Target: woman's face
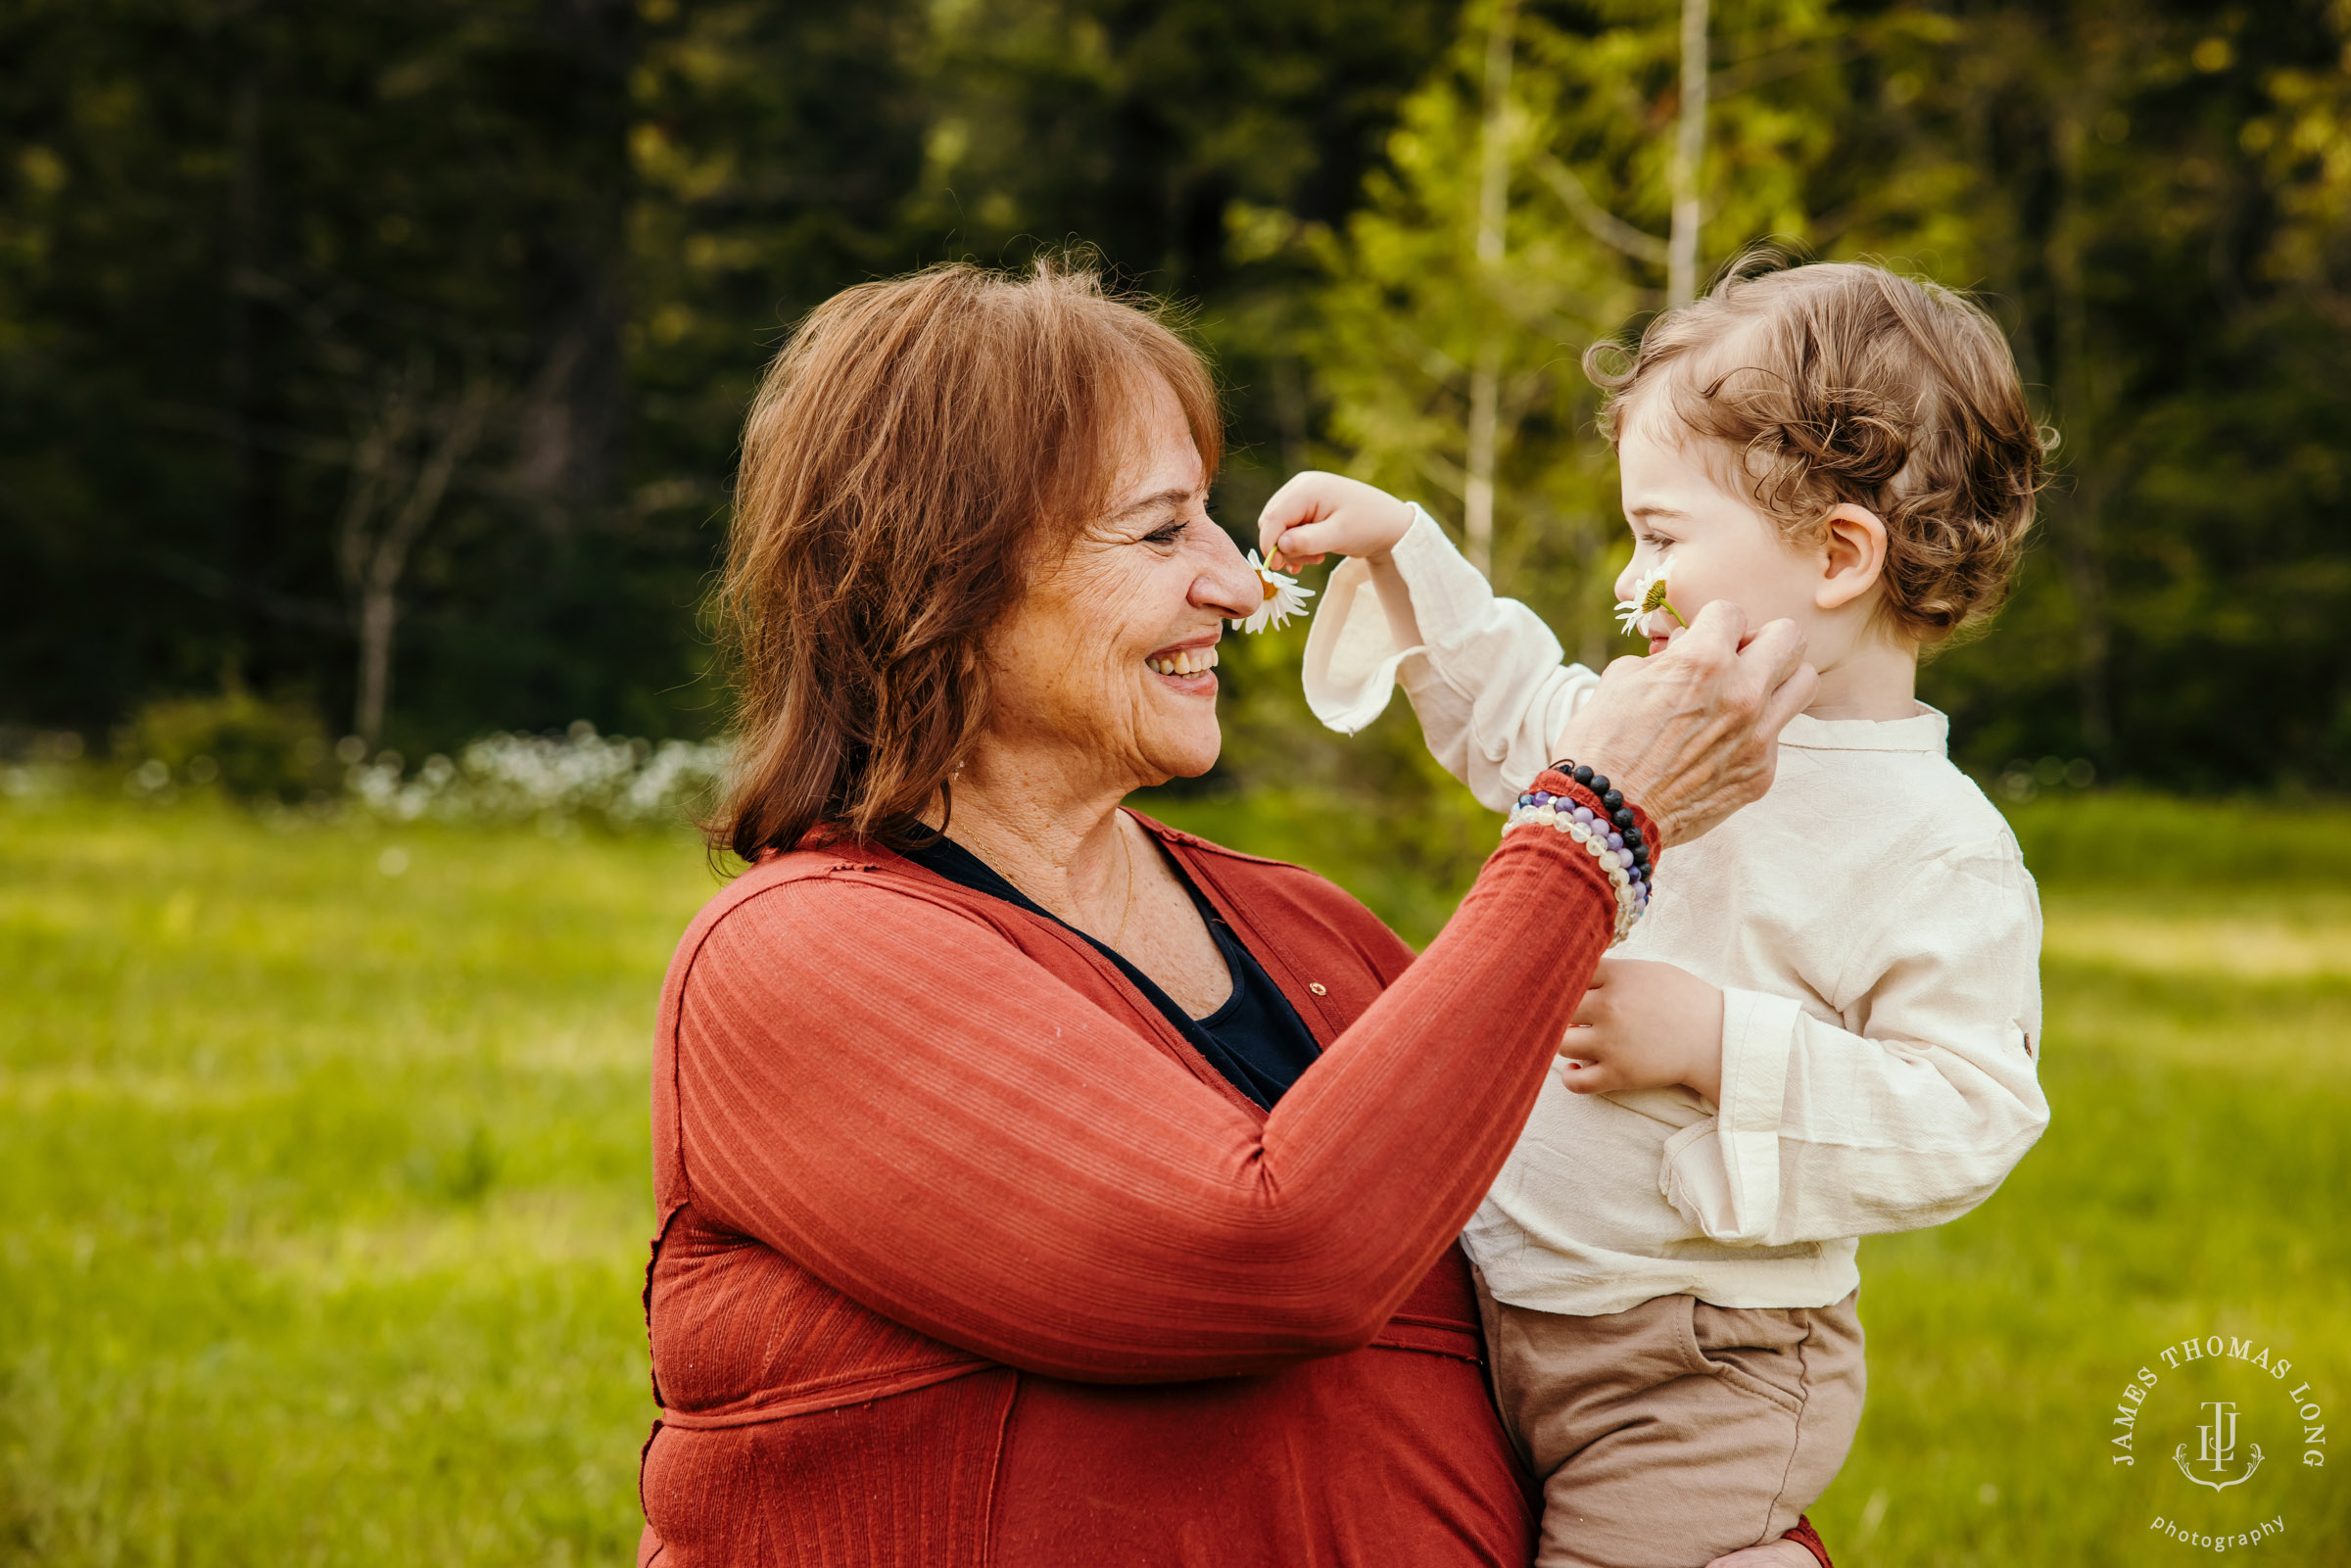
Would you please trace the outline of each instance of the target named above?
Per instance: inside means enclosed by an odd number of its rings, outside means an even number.
[[[1261,600],[1260,582],[1230,539],[1207,514],[1204,467],[1176,399],[1162,387],[1141,420],[1109,514],[1088,526],[1061,560],[1047,562],[1014,610],[989,638],[994,708],[989,740],[1028,753],[1060,753],[1073,787],[1125,789],[1208,771],[1219,754],[1217,651],[1225,619],[1247,616]]]

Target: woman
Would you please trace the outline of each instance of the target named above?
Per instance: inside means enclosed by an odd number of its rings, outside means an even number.
[[[1197,356],[1149,315],[1050,269],[1021,282],[955,266],[851,290],[819,309],[778,358],[750,413],[723,606],[744,698],[721,839],[754,865],[696,919],[671,967],[655,1052],[652,1129],[660,1222],[647,1294],[660,1419],[644,1457],[645,1562],[1523,1564],[1533,1540],[1527,1493],[1485,1392],[1473,1303],[1455,1236],[1507,1156],[1611,926],[1614,893],[1589,854],[1548,829],[1510,834],[1442,936],[1419,958],[1337,887],[1303,871],[1224,851],[1119,808],[1130,789],[1206,771],[1219,751],[1214,657],[1222,626],[1259,602],[1260,582],[1203,507],[1221,445],[1215,397]],[[1566,741],[1641,807],[1652,841],[1671,845],[1762,792],[1774,735],[1810,689],[1792,628],[1768,628],[1742,651],[1733,610],[1661,658],[1620,665]]]

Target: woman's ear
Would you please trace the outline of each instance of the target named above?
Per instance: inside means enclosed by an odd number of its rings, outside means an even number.
[[[1823,610],[1837,610],[1865,594],[1881,581],[1887,557],[1888,538],[1885,524],[1875,513],[1856,505],[1844,502],[1831,509],[1824,519],[1823,575],[1815,591],[1815,606]]]

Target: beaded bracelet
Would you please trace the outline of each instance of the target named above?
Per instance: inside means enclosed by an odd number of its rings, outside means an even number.
[[[1613,889],[1616,908],[1610,946],[1623,942],[1647,909],[1651,893],[1652,852],[1641,831],[1636,813],[1606,778],[1588,767],[1561,760],[1547,771],[1560,774],[1600,802],[1599,811],[1568,793],[1535,789],[1520,795],[1507,818],[1505,831],[1529,824],[1550,827],[1569,834],[1595,858]]]

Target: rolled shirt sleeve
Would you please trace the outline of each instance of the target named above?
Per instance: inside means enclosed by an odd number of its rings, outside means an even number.
[[[1716,1115],[1677,1131],[1663,1146],[1659,1190],[1685,1218],[1718,1243],[1768,1247],[1925,1227],[1958,1217],[1990,1196],[2045,1128],[2049,1112],[2038,1081],[2039,915],[2032,884],[2011,845],[1994,843],[1938,856],[1891,898],[1903,918],[1879,921],[1824,993],[1841,1001],[1849,1028],[1816,1016],[1793,1000],[1747,990],[1725,989],[1722,1098]]]
[[[1425,510],[1415,504],[1415,522],[1391,554],[1412,600],[1407,625],[1415,623],[1421,641],[1409,644],[1399,636],[1397,621],[1382,604],[1367,563],[1348,558],[1333,572],[1310,630],[1302,676],[1309,707],[1323,724],[1343,734],[1356,734],[1377,718],[1400,684],[1408,694],[1433,756],[1491,809],[1503,812],[1552,759],[1557,738],[1599,682],[1592,670],[1563,662],[1563,649],[1548,627],[1525,604],[1498,596]]]

